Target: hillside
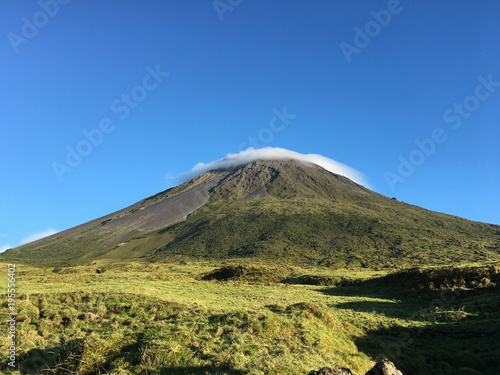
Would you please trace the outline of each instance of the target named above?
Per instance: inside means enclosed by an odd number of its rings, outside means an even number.
[[[294,161],[259,161],[231,169],[210,171],[179,186],[145,199],[125,209],[46,238],[8,251],[1,255],[1,259],[41,265],[80,265],[96,260],[115,261],[140,259],[152,261],[161,261],[175,257],[201,259],[251,258],[285,261],[292,264],[312,264],[345,267],[386,267],[408,265],[435,265],[500,260],[500,226],[470,221],[457,217],[430,211],[383,196],[318,166]]]

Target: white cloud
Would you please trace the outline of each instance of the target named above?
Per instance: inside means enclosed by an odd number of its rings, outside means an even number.
[[[2,253],[7,250],[11,248],[12,248],[12,246],[8,244],[4,245],[1,245],[0,248],[0,253]]]
[[[53,229],[52,229],[45,230],[47,231],[32,234],[25,238],[21,240],[20,245],[23,245],[40,239],[51,235],[56,233],[59,232]]]
[[[322,167],[330,172],[344,176],[364,186],[368,187],[368,183],[360,172],[346,165],[329,158],[316,154],[302,154],[282,148],[267,147],[258,149],[252,147],[236,154],[229,153],[224,158],[207,163],[199,163],[194,166],[192,170],[180,176],[182,182],[195,177],[211,169],[228,168],[244,165],[251,162],[259,160],[295,160],[313,163]]]

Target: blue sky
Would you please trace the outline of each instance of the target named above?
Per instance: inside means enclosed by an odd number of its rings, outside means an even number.
[[[0,121],[0,248],[14,247],[40,233],[63,230],[114,211],[170,187],[174,180],[200,162],[209,162],[251,146],[281,148],[328,157],[362,172],[375,191],[422,207],[475,220],[500,224],[500,147],[500,22],[500,2],[492,0],[411,0],[369,1],[279,0],[161,1],[5,0],[0,3],[0,70],[1,80]]]

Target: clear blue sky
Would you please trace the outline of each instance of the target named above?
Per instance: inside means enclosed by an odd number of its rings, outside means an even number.
[[[0,1],[1,126],[0,131],[0,248],[17,246],[26,237],[49,230],[63,230],[122,208],[172,185],[171,177],[190,170],[197,162],[209,162],[250,145],[280,147],[298,152],[321,154],[361,171],[375,191],[429,209],[500,225],[500,42],[500,2],[493,0],[398,0],[385,1],[263,0],[149,0],[74,0]],[[288,118],[272,120],[285,110]]]

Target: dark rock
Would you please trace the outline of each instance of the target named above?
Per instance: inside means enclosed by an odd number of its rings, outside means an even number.
[[[397,369],[393,363],[386,358],[382,358],[372,369],[368,371],[365,375],[403,375],[402,372]],[[312,371],[307,375],[353,375],[349,369],[345,368],[333,368],[325,367],[317,371]]]
[[[311,375],[352,375],[352,373],[349,369],[345,368],[337,368],[333,369],[328,367],[323,367],[325,368],[322,368],[318,371],[312,371],[308,374]]]

